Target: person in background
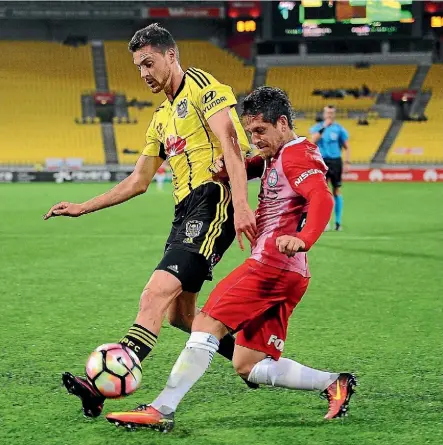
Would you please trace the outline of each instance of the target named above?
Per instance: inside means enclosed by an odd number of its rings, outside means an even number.
[[[350,163],[350,148],[348,140],[349,136],[344,127],[335,121],[335,113],[336,111],[334,106],[329,105],[324,108],[323,113],[323,120],[315,125],[310,129],[311,139],[314,144],[318,145],[323,158],[329,170],[326,175],[327,179],[331,184],[334,197],[335,229],[337,231],[341,230],[343,206],[343,197],[341,193],[342,177],[342,172],[348,170]],[[344,162],[343,164],[342,150],[344,150]]]
[[[159,168],[157,171],[156,175],[155,173],[155,178],[158,191],[159,190],[163,190],[164,183],[166,179],[166,167],[167,167],[164,162]]]

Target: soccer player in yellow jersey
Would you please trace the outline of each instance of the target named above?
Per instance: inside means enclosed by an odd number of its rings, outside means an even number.
[[[239,244],[243,248],[242,234],[252,241],[256,231],[255,217],[247,202],[247,180],[242,153],[249,149],[248,141],[235,110],[236,99],[230,87],[219,82],[211,74],[196,68],[189,68],[185,73],[180,66],[177,45],[169,32],[155,23],[136,32],[129,44],[133,59],[142,79],[154,94],[164,92],[167,98],[155,112],[146,134],[146,145],[131,175],[104,194],[80,204],[61,202],[50,209],[43,219],[59,216],[76,217],[122,203],[146,191],[162,162],[167,159],[172,168],[175,206],[175,215],[162,259],[142,292],[139,311],[134,324],[120,342],[134,351],[140,360],[144,359],[155,345],[166,312],[171,324],[189,332],[196,312],[196,298],[204,281],[211,278],[212,270],[237,235]],[[102,412],[104,400],[85,379],[65,373],[62,380],[68,391],[81,399],[85,416],[96,417]],[[214,159],[223,153],[230,180],[230,186],[214,181],[210,169]],[[222,355],[232,359],[234,339],[226,336]]]

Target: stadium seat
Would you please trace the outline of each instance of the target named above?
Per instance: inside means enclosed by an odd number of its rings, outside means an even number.
[[[153,102],[153,106],[144,110],[130,109],[131,118],[139,120],[137,124],[114,124],[119,162],[123,164],[133,164],[140,154],[124,154],[123,149],[128,148],[141,151],[144,145],[145,134],[153,113],[165,98],[163,93],[155,95],[151,93],[145,84],[141,81],[137,70],[133,63],[126,42],[105,42],[106,60],[108,73],[109,85],[111,90],[124,93],[129,101],[133,98],[140,100]],[[239,94],[248,92],[252,87],[254,71],[254,67],[245,67],[240,59],[208,42],[200,41],[179,41],[180,60],[184,69],[193,66],[200,68],[211,73],[220,81],[231,85],[235,93]]]
[[[387,131],[391,122],[391,119],[379,119],[369,120],[369,126],[358,125],[357,119],[339,119],[336,121],[343,125],[345,129],[349,132],[349,142],[351,149],[351,161],[354,163],[360,163],[364,164],[369,163],[377,150]],[[313,121],[301,119],[294,121],[295,131],[298,135],[310,137],[309,130],[316,123]]]
[[[416,68],[416,65],[374,65],[366,69],[358,69],[353,66],[311,66],[273,67],[268,70],[266,84],[279,87],[287,92],[295,109],[321,108],[328,104],[332,104],[341,109],[366,109],[375,104],[375,97],[365,97],[357,99],[351,96],[347,96],[343,99],[330,98],[325,100],[322,96],[315,96],[311,94],[316,88],[321,90],[361,88],[365,83],[372,92],[380,92],[390,89],[408,87]]]
[[[231,86],[236,95],[248,93],[252,89],[254,73],[254,67],[244,65],[242,60],[230,53],[209,42],[203,41],[179,41],[178,44],[180,52],[180,57],[184,70],[191,66],[196,67],[209,72],[218,80]]]
[[[55,43],[41,42],[23,42],[1,41],[0,46],[2,57],[0,64],[0,95],[2,102],[0,109],[0,122],[2,138],[0,149],[0,164],[22,165],[44,164],[46,158],[54,157],[61,158],[82,158],[86,164],[104,164],[104,154],[99,125],[79,125],[74,122],[75,118],[81,117],[81,93],[95,88],[92,67],[91,50],[89,46],[74,48]]]
[[[443,162],[443,122],[433,124],[432,120],[427,122],[405,122],[400,132],[387,155],[386,161],[389,163],[426,163]]]
[[[119,93],[125,94],[128,101],[135,98],[139,101],[147,101],[152,102],[152,107],[142,109],[130,108],[129,112],[131,119],[137,120],[137,124],[114,124],[116,142],[119,164],[134,164],[145,144],[145,134],[155,109],[164,101],[165,97],[163,93],[157,94],[152,94],[146,84],[140,79],[140,75],[136,67],[133,63],[131,54],[128,50],[128,46],[127,42],[115,41],[107,41],[105,44],[106,61],[109,85],[110,90]],[[139,154],[124,154],[123,149],[129,149],[139,151]]]
[[[434,64],[431,68],[424,82],[423,89],[432,89],[432,95],[425,111],[428,121],[424,122],[405,122],[400,132],[390,150],[387,157],[387,162],[406,163],[424,163],[443,162],[443,119],[441,113],[443,109],[443,65]]]

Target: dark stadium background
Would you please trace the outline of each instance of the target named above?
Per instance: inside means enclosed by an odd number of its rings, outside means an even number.
[[[430,1],[340,2],[330,1],[264,2],[252,1],[164,2],[130,1],[0,1],[0,444],[107,444],[112,443],[275,444],[296,442],[305,444],[442,443],[441,340],[443,336],[441,286],[443,148],[443,3]],[[296,134],[308,136],[324,105],[335,104],[338,120],[350,133],[352,167],[344,176],[344,206],[343,233],[325,233],[309,255],[313,277],[310,290],[293,317],[284,353],[316,368],[353,370],[361,382],[347,419],[326,425],[322,420],[324,404],[316,395],[264,389],[251,392],[234,376],[230,364],[216,357],[213,368],[182,403],[173,435],[159,436],[147,431],[128,435],[101,420],[85,422],[75,400],[69,399],[60,385],[60,373],[66,370],[81,373],[88,353],[99,344],[119,339],[133,320],[141,289],[161,256],[173,212],[170,184],[150,188],[146,195],[124,205],[78,219],[41,221],[42,214],[60,200],[82,201],[103,192],[130,173],[144,143],[145,132],[155,108],[165,97],[151,95],[133,64],[126,45],[135,30],[155,21],[170,29],[178,43],[183,67],[197,66],[233,87],[239,101],[255,86],[266,84],[286,89],[294,106]],[[156,350],[144,364],[143,388],[130,398],[107,403],[105,410],[127,409],[151,401],[161,388],[187,336],[165,324]],[[228,273],[246,256],[234,245],[216,270],[215,283]],[[258,183],[249,184],[251,204],[256,202]],[[214,283],[205,284],[198,303],[203,303]]]

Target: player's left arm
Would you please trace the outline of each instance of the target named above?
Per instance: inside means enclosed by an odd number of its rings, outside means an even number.
[[[341,126],[340,139],[340,143],[342,148],[344,152],[344,161],[346,171],[348,169],[351,162],[351,151],[349,143],[349,135],[347,131],[342,127]]]
[[[285,157],[286,152],[283,155],[283,165],[284,171],[294,191],[305,198],[309,207],[306,222],[302,230],[295,235],[289,234],[281,236],[276,241],[280,252],[284,253],[289,256],[291,256],[300,251],[308,251],[322,234],[329,221],[333,208],[334,202],[326,181],[324,167],[322,161],[291,158],[290,154]]]
[[[231,116],[232,110],[226,107],[214,114],[208,119],[208,123],[215,136],[219,139],[223,152],[224,161],[231,185],[234,210],[234,220],[237,237],[240,247],[244,249],[242,238],[243,232],[251,243],[254,241],[256,230],[255,216],[248,203],[247,186],[247,176],[238,136]]]
[[[220,142],[224,157],[224,161],[231,185],[234,210],[234,223],[240,248],[244,249],[242,234],[244,233],[250,242],[254,241],[256,230],[255,216],[248,203],[247,184],[247,177],[244,162],[244,154],[249,148],[249,143],[246,134],[241,125],[234,106],[237,102],[232,88],[219,82],[207,73],[199,72],[208,83],[201,88],[194,90],[194,104],[207,122],[213,133]]]

